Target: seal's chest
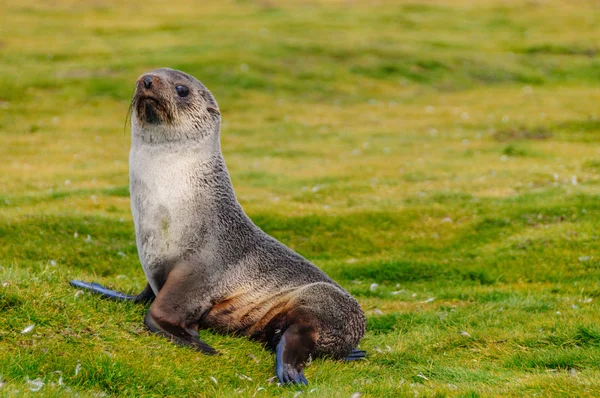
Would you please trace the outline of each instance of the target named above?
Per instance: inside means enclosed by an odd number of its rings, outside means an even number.
[[[153,258],[158,259],[177,255],[188,239],[184,234],[193,229],[194,214],[197,209],[196,203],[199,197],[194,186],[191,182],[190,175],[193,171],[193,165],[190,161],[172,156],[166,157],[160,154],[154,157],[149,154],[137,154],[136,158],[132,157],[130,170],[131,198],[131,203],[139,246],[144,256],[149,262]]]
[[[147,210],[176,212],[185,211],[185,206],[194,196],[194,190],[189,181],[189,176],[190,170],[179,162],[174,163],[166,163],[158,167],[155,165],[150,165],[136,170],[132,180],[133,185],[140,184],[140,186],[132,186],[132,195],[144,195],[143,200],[149,207]],[[139,188],[140,192],[136,192]]]

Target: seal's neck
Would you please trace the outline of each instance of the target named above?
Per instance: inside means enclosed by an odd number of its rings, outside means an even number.
[[[206,130],[201,131],[186,125],[176,126],[166,125],[162,124],[141,126],[136,117],[131,117],[131,128],[132,146],[151,145],[165,145],[173,147],[182,146],[182,147],[199,146],[205,147],[209,151],[217,151],[214,153],[220,153],[220,125],[209,126]]]
[[[236,201],[232,185],[221,150],[218,132],[194,139],[164,139],[166,133],[160,130],[161,126],[153,126],[149,129],[146,125],[142,130],[138,125],[132,123],[132,138],[130,156],[130,169],[135,174],[143,174],[152,179],[161,178],[169,180],[168,173],[175,173],[179,175],[187,175],[201,183],[189,187],[202,189],[207,193],[214,193],[221,199],[230,204]],[[204,197],[210,197],[206,193]]]

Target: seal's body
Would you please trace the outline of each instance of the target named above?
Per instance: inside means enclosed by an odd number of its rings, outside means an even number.
[[[138,251],[149,285],[141,295],[130,299],[146,300],[156,296],[144,321],[149,329],[207,353],[214,353],[212,348],[197,338],[198,327],[244,334],[264,342],[277,351],[277,373],[282,383],[293,382],[306,383],[302,369],[310,356],[356,359],[365,356],[363,351],[353,350],[365,332],[365,317],[357,302],[317,267],[261,230],[247,217],[236,199],[220,147],[220,114],[214,97],[201,83],[187,74],[169,69],[158,69],[142,76],[138,82],[132,105],[132,145],[130,155],[130,188]],[[107,295],[104,289],[83,286]]]

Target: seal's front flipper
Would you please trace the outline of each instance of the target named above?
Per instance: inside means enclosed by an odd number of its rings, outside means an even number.
[[[282,384],[292,383],[308,385],[308,383],[304,375],[303,370],[306,362],[309,358],[315,346],[315,342],[313,336],[313,328],[305,326],[300,326],[295,324],[289,327],[284,333],[276,349],[276,372],[279,379]]]
[[[343,360],[349,361],[366,359],[366,351],[362,350],[355,349]]]
[[[167,279],[160,290],[156,298],[150,307],[144,322],[151,331],[171,339],[175,343],[184,346],[188,346],[208,355],[216,354],[215,349],[199,339],[197,331],[200,316],[209,308],[207,304],[202,305],[204,298],[202,290],[197,287],[197,278],[194,272],[201,272],[201,267],[196,268],[186,263],[178,263],[169,273]]]
[[[75,287],[91,291],[111,299],[122,301],[132,301],[142,303],[150,302],[156,297],[149,284],[147,284],[143,291],[138,295],[134,296],[115,291],[96,283],[90,283],[76,280],[72,280],[70,284]]]
[[[156,320],[149,310],[144,321],[149,330],[157,334],[167,337],[177,344],[191,347],[207,355],[213,355],[217,353],[215,349],[206,343],[199,339],[197,331],[190,328],[184,328],[164,321]]]

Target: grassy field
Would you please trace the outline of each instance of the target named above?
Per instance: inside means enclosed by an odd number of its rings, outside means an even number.
[[[600,8],[597,2],[483,0],[291,2],[261,1],[213,2],[0,0],[0,396],[134,396],[349,397],[360,391],[363,397],[420,396],[600,396],[600,90]],[[70,278],[96,281],[124,291],[137,292],[146,284],[137,256],[128,193],[129,132],[123,126],[136,79],[143,72],[164,65],[194,74],[214,92],[223,114],[222,145],[239,201],[259,226],[321,267],[358,298],[368,317],[368,331],[361,345],[370,356],[359,364],[317,360],[307,369],[308,387],[282,387],[268,381],[274,374],[274,356],[248,339],[202,331],[201,337],[221,352],[220,357],[207,357],[148,333],[143,326],[144,306],[107,301],[69,287]]]

